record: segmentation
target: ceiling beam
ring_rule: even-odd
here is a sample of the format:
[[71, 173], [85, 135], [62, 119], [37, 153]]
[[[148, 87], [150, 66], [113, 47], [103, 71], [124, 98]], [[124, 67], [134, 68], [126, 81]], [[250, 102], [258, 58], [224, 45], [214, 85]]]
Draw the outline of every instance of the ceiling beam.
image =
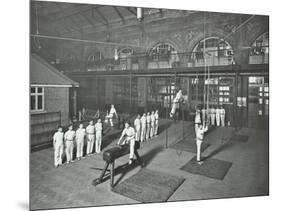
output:
[[95, 25], [94, 21], [90, 18], [84, 13], [80, 13], [81, 16], [91, 25], [93, 29], [95, 29]]
[[123, 23], [125, 23], [125, 20], [123, 16], [120, 11], [119, 11], [117, 7], [113, 6], [112, 6], [115, 11], [118, 15], [119, 16]]
[[108, 21], [104, 16], [99, 10], [98, 8], [95, 8], [95, 10], [101, 18], [105, 23], [105, 25], [108, 25]]
[[137, 16], [137, 12], [132, 8], [128, 7], [126, 7], [127, 10], [135, 16]]

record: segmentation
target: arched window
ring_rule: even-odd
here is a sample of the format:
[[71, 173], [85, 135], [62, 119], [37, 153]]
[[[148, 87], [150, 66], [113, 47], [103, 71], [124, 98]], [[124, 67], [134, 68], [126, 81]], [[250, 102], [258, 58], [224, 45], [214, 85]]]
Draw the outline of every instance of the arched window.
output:
[[149, 55], [149, 68], [170, 68], [176, 64], [179, 60], [178, 52], [176, 50], [171, 44], [167, 43], [159, 43], [150, 50]]
[[257, 64], [268, 63], [269, 56], [268, 58], [269, 52], [269, 33], [267, 32], [257, 38], [252, 45], [249, 59], [249, 63], [252, 64]]
[[[191, 59], [195, 66], [204, 66], [206, 61], [206, 65], [209, 66], [224, 65], [228, 65], [232, 63], [233, 61], [233, 49], [231, 45], [228, 42], [221, 38], [217, 37], [209, 37], [200, 41], [194, 48], [191, 55]], [[205, 52], [205, 61], [204, 58], [204, 50]]]

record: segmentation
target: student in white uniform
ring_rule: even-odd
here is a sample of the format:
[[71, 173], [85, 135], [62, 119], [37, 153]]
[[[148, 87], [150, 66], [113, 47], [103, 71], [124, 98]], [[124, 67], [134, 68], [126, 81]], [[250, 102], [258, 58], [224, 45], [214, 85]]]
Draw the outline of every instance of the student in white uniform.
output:
[[220, 109], [218, 106], [216, 109], [216, 122], [217, 126], [220, 126]]
[[80, 159], [83, 158], [83, 153], [84, 141], [86, 133], [85, 128], [83, 128], [83, 124], [80, 124], [78, 130], [77, 128], [75, 136], [76, 140], [76, 144], [77, 148], [76, 156], [78, 160], [82, 160]]
[[129, 164], [131, 165], [134, 157], [135, 147], [135, 132], [134, 128], [130, 126], [128, 122], [126, 122], [125, 125], [125, 127], [117, 143], [119, 145], [122, 139], [123, 139], [125, 135], [126, 137], [122, 143], [121, 145], [125, 144], [129, 144], [130, 146], [129, 160]]
[[203, 162], [201, 160], [201, 146], [204, 138], [204, 134], [208, 129], [208, 128], [206, 125], [204, 128], [202, 124], [200, 124], [197, 130], [196, 137], [197, 153], [196, 160], [197, 158], [197, 163], [201, 165]]
[[138, 114], [134, 122], [134, 124], [136, 135], [136, 141], [140, 141], [141, 131], [141, 124], [140, 115]]
[[71, 124], [68, 128], [68, 130], [64, 135], [65, 144], [66, 148], [65, 150], [66, 152], [67, 164], [71, 162], [75, 162], [73, 160], [73, 152], [75, 137], [75, 130], [74, 132], [73, 127]]
[[195, 136], [197, 134], [197, 130], [198, 130], [200, 124], [202, 124], [201, 115], [200, 111], [197, 107], [195, 114], [195, 122], [194, 120], [195, 126]]
[[62, 159], [64, 144], [63, 145], [64, 135], [63, 130], [61, 126], [59, 126], [58, 129], [58, 131], [54, 134], [53, 139], [54, 155], [54, 166], [57, 167], [60, 165], [62, 165]]
[[148, 141], [150, 137], [150, 133], [151, 121], [150, 112], [147, 112], [146, 121], [146, 140]]
[[207, 110], [205, 105], [201, 110], [202, 118], [202, 123], [205, 123], [207, 120]]
[[144, 142], [146, 139], [146, 113], [143, 113], [143, 114], [140, 120], [141, 122], [141, 142]]
[[93, 148], [95, 140], [95, 128], [93, 122], [93, 120], [92, 120], [88, 123], [90, 124], [86, 127], [87, 141], [87, 148], [86, 152], [87, 156], [90, 156], [93, 151]]
[[225, 108], [224, 110], [223, 106], [221, 106], [220, 113], [221, 122], [221, 126], [224, 127], [225, 125]]
[[213, 107], [212, 106], [210, 110], [211, 114], [211, 125], [213, 125], [214, 127], [215, 123], [216, 111], [217, 110]]
[[156, 110], [154, 115], [155, 117], [155, 126], [154, 135], [157, 136], [158, 135], [159, 121], [159, 117], [158, 110]]
[[173, 100], [172, 108], [170, 114], [171, 119], [175, 114], [176, 109], [179, 105], [180, 101], [183, 99], [182, 90], [180, 89], [177, 93], [174, 99]]
[[118, 115], [115, 108], [113, 104], [112, 103], [111, 108], [109, 114], [109, 120], [111, 127], [115, 126], [113, 124], [113, 118], [115, 114], [116, 118], [118, 118]]
[[155, 116], [154, 111], [152, 111], [150, 117], [151, 121], [151, 125], [150, 128], [151, 126], [150, 134], [150, 138], [152, 138], [153, 137], [155, 132], [154, 133], [155, 129]]
[[101, 152], [102, 138], [102, 123], [100, 117], [97, 122], [94, 127], [95, 127], [95, 131], [96, 137], [95, 144], [96, 142], [95, 147], [96, 153], [100, 153]]

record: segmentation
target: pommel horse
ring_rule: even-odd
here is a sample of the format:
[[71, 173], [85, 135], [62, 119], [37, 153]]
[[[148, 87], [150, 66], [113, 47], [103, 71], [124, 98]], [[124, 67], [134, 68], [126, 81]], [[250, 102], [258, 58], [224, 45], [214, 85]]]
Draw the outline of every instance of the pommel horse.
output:
[[[114, 168], [115, 160], [127, 154], [129, 154], [130, 150], [130, 145], [128, 144], [123, 144], [125, 145], [120, 145], [107, 150], [103, 152], [103, 159], [105, 162], [105, 166], [103, 169], [99, 178], [93, 180], [92, 183], [93, 186], [97, 186], [98, 184], [102, 183], [106, 172], [110, 164], [110, 186], [112, 190], [114, 183]], [[136, 146], [135, 149], [134, 153], [137, 159], [140, 163], [143, 168], [143, 164], [137, 151], [138, 146], [137, 148]]]

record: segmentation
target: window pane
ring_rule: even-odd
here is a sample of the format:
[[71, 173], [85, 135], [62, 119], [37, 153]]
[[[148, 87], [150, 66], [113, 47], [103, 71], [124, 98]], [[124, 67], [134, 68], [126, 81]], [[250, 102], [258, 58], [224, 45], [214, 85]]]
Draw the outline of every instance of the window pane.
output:
[[31, 100], [30, 103], [31, 110], [35, 110], [36, 109], [35, 102], [35, 96], [31, 96], [30, 99]]
[[32, 86], [30, 92], [33, 93], [35, 93], [35, 88], [33, 87]]
[[42, 91], [43, 89], [39, 87], [38, 86], [37, 91], [38, 93], [42, 93]]
[[38, 96], [38, 105], [37, 109], [40, 110], [44, 109], [43, 108], [43, 97], [42, 96]]

